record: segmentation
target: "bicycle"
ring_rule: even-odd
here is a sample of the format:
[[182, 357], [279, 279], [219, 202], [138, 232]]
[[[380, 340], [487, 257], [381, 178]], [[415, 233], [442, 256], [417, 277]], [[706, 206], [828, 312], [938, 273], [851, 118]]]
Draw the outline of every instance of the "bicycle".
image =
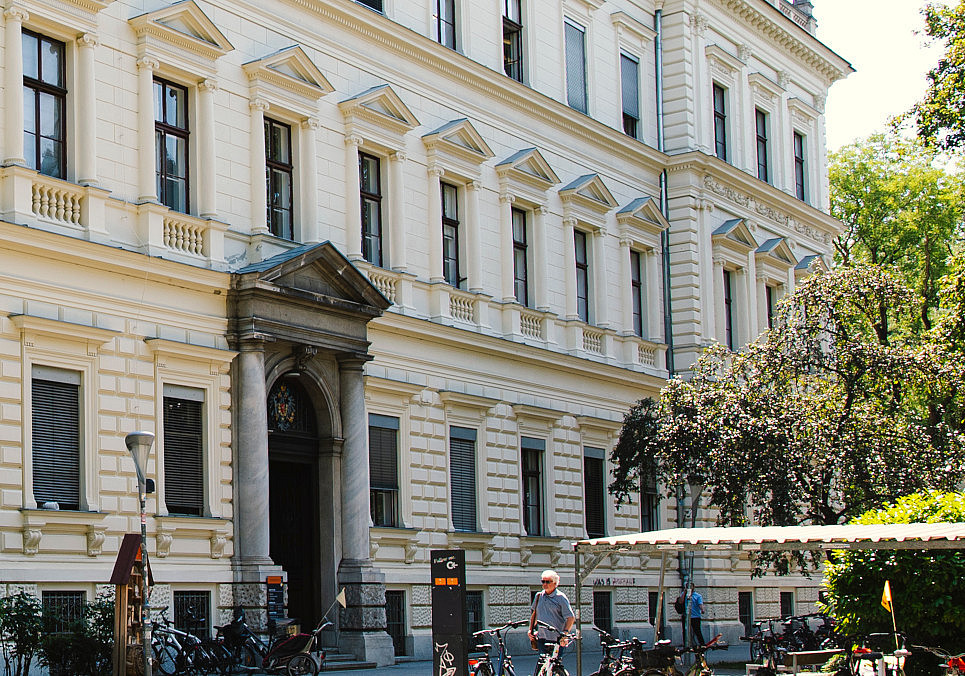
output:
[[543, 653], [538, 657], [537, 668], [532, 676], [570, 676], [564, 665], [560, 653], [562, 646], [560, 642], [564, 639], [571, 640], [575, 640], [578, 636], [574, 633], [564, 632], [549, 624], [537, 619], [536, 626], [550, 630], [557, 634], [556, 641], [546, 641], [552, 644], [551, 652], [547, 653]]
[[706, 644], [687, 648], [671, 648], [662, 652], [668, 654], [673, 651], [674, 659], [665, 661], [666, 666], [655, 668], [651, 668], [641, 672], [634, 667], [625, 668], [617, 672], [616, 676], [658, 676], [680, 676], [681, 672], [677, 668], [675, 659], [691, 651], [697, 657], [693, 663], [682, 676], [715, 676], [706, 659], [706, 651], [713, 649], [726, 649], [726, 645], [721, 642], [722, 634], [718, 634]]
[[913, 645], [912, 648], [932, 653], [935, 656], [939, 659], [939, 666], [942, 668], [944, 676], [961, 676], [965, 675], [965, 653], [953, 655], [942, 649], [923, 646]]
[[166, 614], [167, 606], [157, 609], [157, 619], [153, 619], [152, 648], [155, 657], [151, 668], [163, 676], [174, 676], [191, 673], [193, 669], [189, 655], [195, 645], [200, 644], [200, 639], [185, 631], [180, 630], [173, 626]]
[[482, 650], [483, 654], [477, 658], [470, 658], [470, 676], [516, 676], [511, 657], [507, 651], [503, 634], [513, 629], [528, 625], [528, 621], [519, 621], [506, 624], [500, 627], [495, 627], [472, 633], [473, 638], [477, 640], [484, 639], [488, 634], [496, 637], [496, 653], [494, 662], [491, 653], [492, 645], [483, 643], [475, 646], [474, 652]]
[[[911, 654], [906, 648], [906, 637], [900, 633], [873, 633], [865, 636], [859, 645], [853, 647], [847, 652], [845, 664], [835, 672], [835, 676], [904, 676], [904, 661]], [[882, 650], [874, 650], [866, 644], [882, 646], [897, 641], [897, 647], [894, 651]], [[868, 667], [862, 664], [868, 662]]]

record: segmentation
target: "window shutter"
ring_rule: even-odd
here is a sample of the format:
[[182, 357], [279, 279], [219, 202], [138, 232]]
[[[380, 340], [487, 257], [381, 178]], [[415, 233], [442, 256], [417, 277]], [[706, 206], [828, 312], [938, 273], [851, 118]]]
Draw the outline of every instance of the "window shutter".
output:
[[605, 481], [604, 474], [605, 462], [602, 458], [591, 457], [588, 453], [584, 460], [585, 519], [585, 523], [588, 537], [605, 537]]
[[369, 425], [370, 486], [375, 489], [398, 490], [397, 446], [397, 429]]
[[476, 430], [453, 427], [450, 431], [450, 484], [453, 526], [457, 531], [477, 531], [475, 462]]
[[32, 460], [34, 498], [39, 506], [46, 502], [56, 502], [64, 509], [80, 509], [80, 435], [79, 412], [79, 383], [54, 381], [34, 378], [32, 383]]
[[638, 62], [624, 54], [621, 54], [621, 82], [623, 113], [636, 119], [640, 119], [639, 108], [639, 87]]
[[586, 97], [585, 48], [585, 37], [584, 30], [580, 27], [567, 21], [564, 25], [565, 29], [565, 49], [567, 96], [567, 102], [569, 106], [581, 112], [587, 113]]
[[169, 513], [203, 515], [204, 499], [203, 433], [203, 402], [166, 396], [164, 400], [164, 480], [165, 503]]

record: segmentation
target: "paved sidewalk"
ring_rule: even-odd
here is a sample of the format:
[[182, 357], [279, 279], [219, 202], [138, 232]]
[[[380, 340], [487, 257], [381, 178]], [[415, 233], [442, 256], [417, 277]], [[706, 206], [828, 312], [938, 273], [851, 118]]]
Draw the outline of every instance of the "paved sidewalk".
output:
[[[361, 670], [337, 670], [320, 672], [320, 674], [336, 674], [346, 676], [352, 674], [356, 676], [432, 676], [432, 661], [411, 661], [402, 662], [392, 666]], [[534, 653], [527, 655], [513, 655], [513, 662], [517, 676], [528, 676], [533, 673], [536, 663], [536, 657]], [[590, 676], [598, 669], [601, 656], [601, 652], [597, 650], [583, 652], [583, 676]], [[744, 676], [744, 668], [730, 665], [724, 668], [714, 667], [714, 673], [718, 676]], [[575, 651], [564, 657], [564, 662], [571, 676], [578, 676], [576, 670], [576, 656]]]

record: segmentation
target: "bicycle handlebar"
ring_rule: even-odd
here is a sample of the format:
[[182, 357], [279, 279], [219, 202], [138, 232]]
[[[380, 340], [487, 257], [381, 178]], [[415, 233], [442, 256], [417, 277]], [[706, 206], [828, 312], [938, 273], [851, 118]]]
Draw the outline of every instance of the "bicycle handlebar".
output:
[[537, 626], [551, 630], [558, 635], [557, 641], [565, 637], [572, 640], [579, 638], [579, 637], [577, 632], [565, 632], [543, 621], [537, 620], [536, 624]]

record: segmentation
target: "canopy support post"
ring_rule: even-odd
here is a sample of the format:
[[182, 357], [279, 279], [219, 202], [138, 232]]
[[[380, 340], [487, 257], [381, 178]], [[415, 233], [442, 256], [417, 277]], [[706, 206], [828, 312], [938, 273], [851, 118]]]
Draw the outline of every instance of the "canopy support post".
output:
[[663, 621], [663, 612], [665, 591], [664, 587], [665, 583], [665, 576], [667, 564], [668, 553], [664, 550], [661, 555], [661, 566], [659, 578], [659, 585], [657, 605], [654, 622], [655, 622], [654, 647], [661, 637], [661, 629]]
[[577, 675], [583, 675], [582, 664], [582, 577], [580, 568], [581, 560], [580, 549], [574, 545], [575, 590], [576, 588], [576, 620], [575, 625], [577, 634], [576, 647]]

